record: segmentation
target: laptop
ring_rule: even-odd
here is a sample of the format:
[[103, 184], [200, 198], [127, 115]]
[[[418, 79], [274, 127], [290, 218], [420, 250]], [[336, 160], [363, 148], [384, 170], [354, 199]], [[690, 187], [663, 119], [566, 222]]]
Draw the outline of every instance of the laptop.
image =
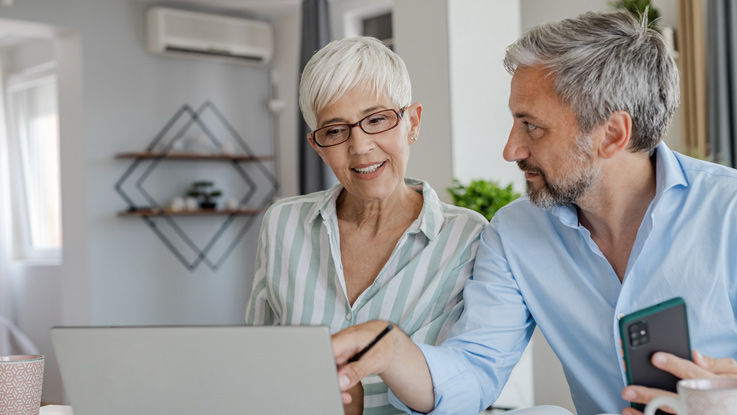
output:
[[75, 415], [123, 415], [170, 414], [175, 415], [297, 414], [306, 413], [337, 415], [343, 412], [328, 329], [322, 326], [249, 327], [245, 326], [176, 326], [172, 327], [56, 327], [51, 330], [52, 343], [59, 365], [65, 390]]

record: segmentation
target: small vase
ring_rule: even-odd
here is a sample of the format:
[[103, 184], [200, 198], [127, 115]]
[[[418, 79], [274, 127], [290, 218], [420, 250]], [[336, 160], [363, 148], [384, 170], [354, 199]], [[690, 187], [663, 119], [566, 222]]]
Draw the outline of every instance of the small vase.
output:
[[215, 209], [217, 205], [215, 201], [209, 200], [204, 200], [199, 203], [201, 209]]
[[198, 206], [198, 203], [196, 198], [192, 197], [187, 197], [185, 200], [185, 208], [190, 211], [197, 210]]
[[182, 197], [178, 196], [173, 198], [170, 204], [170, 209], [175, 212], [184, 210], [186, 207], [186, 203], [184, 198]]

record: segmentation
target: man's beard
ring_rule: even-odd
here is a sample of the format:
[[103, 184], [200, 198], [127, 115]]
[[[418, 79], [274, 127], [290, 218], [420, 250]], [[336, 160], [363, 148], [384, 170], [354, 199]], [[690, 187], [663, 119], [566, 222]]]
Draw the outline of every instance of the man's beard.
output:
[[544, 171], [537, 166], [533, 166], [524, 159], [517, 162], [520, 169], [531, 173], [538, 174], [542, 180], [542, 186], [533, 189], [531, 182], [527, 181], [527, 192], [532, 203], [539, 207], [544, 209], [557, 206], [562, 206], [574, 203], [585, 193], [598, 177], [601, 169], [593, 165], [593, 152], [591, 136], [576, 137], [576, 143], [568, 159], [570, 170], [565, 176], [554, 181], [548, 180]]

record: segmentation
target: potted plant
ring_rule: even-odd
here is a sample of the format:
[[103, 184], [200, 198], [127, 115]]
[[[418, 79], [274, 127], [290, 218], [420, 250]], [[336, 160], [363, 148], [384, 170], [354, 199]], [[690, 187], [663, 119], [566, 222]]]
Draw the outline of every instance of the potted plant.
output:
[[200, 209], [215, 209], [217, 205], [216, 199], [222, 195], [221, 191], [217, 189], [214, 189], [214, 183], [211, 181], [198, 181], [193, 183], [187, 193], [188, 196], [197, 199]]
[[642, 15], [647, 14], [648, 27], [660, 31], [658, 26], [660, 15], [661, 17], [659, 10], [653, 6], [651, 0], [616, 0], [609, 3], [613, 8], [620, 10], [628, 10], [635, 18], [640, 19]]
[[471, 181], [467, 186], [456, 179], [453, 179], [453, 186], [447, 189], [453, 199], [453, 203], [458, 206], [467, 208], [479, 212], [489, 220], [493, 217], [497, 210], [519, 197], [521, 195], [514, 191], [511, 184], [504, 187], [493, 181], [489, 181], [481, 179]]

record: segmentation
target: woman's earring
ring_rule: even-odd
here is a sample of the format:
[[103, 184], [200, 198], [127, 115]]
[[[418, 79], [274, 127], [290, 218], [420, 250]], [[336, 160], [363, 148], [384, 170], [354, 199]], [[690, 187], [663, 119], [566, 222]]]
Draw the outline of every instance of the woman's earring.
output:
[[415, 142], [417, 138], [415, 134], [409, 136], [409, 141], [410, 143], [414, 143]]

